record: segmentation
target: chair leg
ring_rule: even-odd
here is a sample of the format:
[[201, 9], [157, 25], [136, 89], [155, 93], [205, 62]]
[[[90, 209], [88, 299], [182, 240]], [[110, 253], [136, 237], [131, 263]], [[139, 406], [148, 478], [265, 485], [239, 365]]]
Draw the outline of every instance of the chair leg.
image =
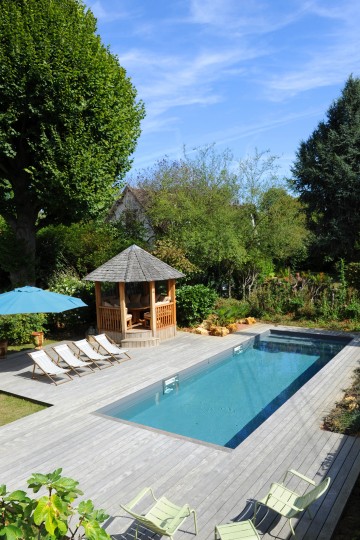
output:
[[192, 509], [191, 511], [193, 514], [194, 519], [195, 535], [199, 534], [198, 533], [197, 524], [197, 520], [196, 511]]
[[294, 537], [296, 536], [295, 533], [292, 523], [291, 518], [289, 518], [289, 523], [292, 533]]

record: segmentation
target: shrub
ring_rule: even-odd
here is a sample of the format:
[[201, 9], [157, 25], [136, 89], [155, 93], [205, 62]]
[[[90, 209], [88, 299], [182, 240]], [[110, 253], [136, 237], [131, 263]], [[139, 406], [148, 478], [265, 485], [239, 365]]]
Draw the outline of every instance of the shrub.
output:
[[45, 330], [44, 326], [47, 320], [47, 316], [44, 314], [17, 314], [15, 315], [10, 315], [0, 316], [0, 339], [6, 339], [10, 345], [20, 345], [31, 342], [31, 336], [32, 332], [37, 331], [44, 332]]
[[95, 307], [95, 302], [94, 283], [86, 281], [82, 281], [74, 270], [69, 270], [55, 273], [49, 281], [49, 289], [53, 292], [81, 298], [87, 305], [87, 307], [83, 307], [63, 312], [63, 313], [50, 314], [48, 317], [49, 324], [53, 325], [57, 328], [65, 328], [80, 326], [92, 323], [96, 320]]
[[193, 326], [207, 317], [213, 309], [217, 298], [217, 295], [215, 291], [203, 285], [200, 284], [196, 285], [185, 285], [178, 289], [176, 294], [177, 310], [177, 318], [180, 325], [187, 326], [185, 325]]
[[358, 290], [360, 290], [360, 263], [352, 262], [347, 265], [345, 272], [345, 276], [347, 281], [349, 285], [357, 289]]
[[235, 299], [229, 298], [220, 298], [216, 303], [215, 308], [212, 313], [212, 319], [214, 323], [220, 326], [226, 326], [230, 324], [234, 323], [240, 319], [244, 318], [249, 315], [250, 311], [250, 307], [247, 301], [240, 301]]
[[360, 303], [358, 300], [354, 299], [353, 300], [348, 303], [350, 304], [345, 305], [343, 309], [343, 317], [346, 319], [360, 320]]
[[[73, 502], [78, 496], [83, 494], [78, 488], [78, 482], [72, 479], [61, 476], [62, 469], [60, 468], [49, 474], [35, 473], [27, 482], [29, 487], [37, 494], [44, 487], [48, 492], [39, 498], [30, 498], [25, 491], [19, 490], [9, 493], [4, 485], [0, 485], [0, 535], [5, 536], [7, 540], [26, 539], [48, 540], [80, 539], [85, 537], [90, 540], [108, 540], [111, 538], [100, 525], [109, 517], [103, 510], [95, 510], [91, 500], [83, 501], [75, 508]], [[76, 515], [75, 525], [71, 527], [71, 518]]]

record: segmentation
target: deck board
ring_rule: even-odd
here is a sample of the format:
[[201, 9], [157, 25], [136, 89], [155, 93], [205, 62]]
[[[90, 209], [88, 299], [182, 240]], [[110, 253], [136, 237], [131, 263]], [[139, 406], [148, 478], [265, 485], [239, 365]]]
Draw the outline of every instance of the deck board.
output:
[[[237, 449], [226, 451], [213, 446], [107, 419], [93, 413], [102, 407], [236, 345], [268, 329], [269, 325], [257, 324], [241, 332], [222, 338], [206, 337], [180, 332], [175, 339], [164, 342], [157, 348], [133, 350], [131, 360], [80, 378], [75, 376], [73, 381], [57, 387], [44, 381], [33, 381], [29, 376], [33, 365], [28, 355], [18, 354], [0, 362], [0, 389], [51, 404], [50, 408], [0, 428], [0, 481], [10, 488], [25, 487], [27, 478], [34, 472], [47, 472], [59, 466], [63, 467], [64, 473], [77, 479], [86, 496], [109, 513], [108, 529], [115, 539], [131, 539], [134, 534], [133, 522], [119, 507], [120, 502], [126, 503], [144, 486], [151, 485], [158, 496], [164, 494], [178, 503], [187, 502], [197, 510], [200, 540], [213, 537], [215, 524], [252, 516], [254, 500], [265, 495], [271, 482], [281, 479], [286, 469], [292, 467], [319, 481], [328, 474], [333, 478], [327, 495], [313, 508], [314, 520], [303, 515], [296, 525], [296, 538], [302, 540], [324, 540], [330, 538], [360, 470], [360, 439], [327, 432], [320, 429], [322, 418], [350, 383], [353, 369], [359, 365], [360, 350], [358, 337], [247, 438]], [[291, 538], [287, 521], [270, 515], [257, 527], [263, 540]], [[190, 518], [176, 534], [176, 540], [189, 540], [193, 535], [193, 523]]]

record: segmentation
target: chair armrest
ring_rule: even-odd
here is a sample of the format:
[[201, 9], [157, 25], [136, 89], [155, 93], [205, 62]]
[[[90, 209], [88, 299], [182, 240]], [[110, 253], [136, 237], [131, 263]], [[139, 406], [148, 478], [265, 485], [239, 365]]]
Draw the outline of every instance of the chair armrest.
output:
[[265, 500], [264, 504], [267, 505], [267, 503], [270, 498], [270, 497], [283, 504], [287, 506], [293, 510], [298, 512], [299, 511], [303, 511], [304, 509], [305, 508], [301, 508], [294, 505], [289, 502], [286, 502], [280, 499], [271, 493], [271, 491], [270, 491], [267, 496]]
[[288, 473], [289, 473], [303, 480], [309, 484], [315, 486], [316, 484], [313, 480], [303, 475], [297, 471], [296, 471], [293, 469], [289, 469], [285, 474], [283, 482], [285, 483], [286, 478]]
[[131, 509], [150, 491], [151, 494], [154, 500], [157, 501], [157, 500], [154, 495], [151, 487], [145, 487], [147, 488], [143, 488], [141, 492], [125, 506], [128, 508]]

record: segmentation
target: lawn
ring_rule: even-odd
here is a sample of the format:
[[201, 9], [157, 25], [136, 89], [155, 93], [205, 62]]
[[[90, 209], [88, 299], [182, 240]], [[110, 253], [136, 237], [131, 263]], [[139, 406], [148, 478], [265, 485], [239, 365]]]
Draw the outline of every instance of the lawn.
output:
[[0, 426], [7, 424], [25, 416], [35, 413], [47, 407], [44, 405], [30, 401], [29, 400], [17, 397], [0, 392]]

